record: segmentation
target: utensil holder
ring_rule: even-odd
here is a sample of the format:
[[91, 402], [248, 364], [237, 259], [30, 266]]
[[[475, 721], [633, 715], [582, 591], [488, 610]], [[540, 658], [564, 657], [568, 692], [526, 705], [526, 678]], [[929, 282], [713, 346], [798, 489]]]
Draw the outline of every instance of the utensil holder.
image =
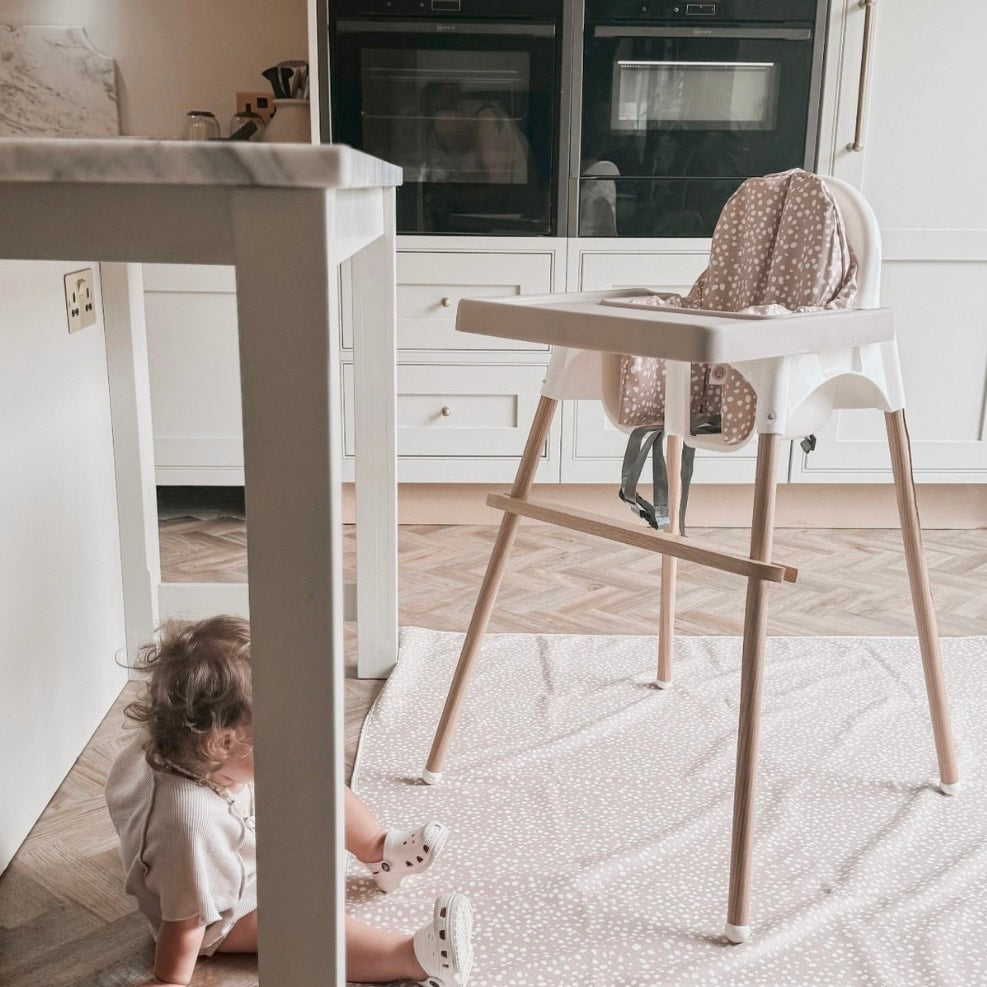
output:
[[301, 99], [273, 99], [274, 113], [263, 135], [263, 142], [290, 143], [294, 142], [311, 143], [310, 101]]

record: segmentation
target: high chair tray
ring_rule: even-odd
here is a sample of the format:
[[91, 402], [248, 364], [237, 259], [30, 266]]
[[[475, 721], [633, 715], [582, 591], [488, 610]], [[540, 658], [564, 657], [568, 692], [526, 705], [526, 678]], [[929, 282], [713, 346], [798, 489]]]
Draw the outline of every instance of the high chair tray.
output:
[[[622, 293], [618, 296], [609, 295], [599, 300], [599, 304], [605, 306], [630, 308], [637, 311], [674, 311], [688, 315], [713, 315], [712, 311], [682, 306], [650, 306], [643, 304], [643, 299], [662, 296], [669, 294], [646, 288], [633, 288], [624, 290], [633, 294]], [[797, 313], [790, 312], [775, 314], [728, 312], [716, 311], [716, 315], [721, 318], [747, 321], [789, 317]]]
[[731, 363], [797, 354], [843, 350], [864, 344], [888, 341], [894, 338], [892, 310], [884, 308], [839, 310], [772, 317], [627, 306], [600, 304], [652, 293], [647, 289], [634, 289], [492, 299], [462, 299], [458, 305], [456, 329], [465, 332], [582, 349], [658, 357], [684, 362]]

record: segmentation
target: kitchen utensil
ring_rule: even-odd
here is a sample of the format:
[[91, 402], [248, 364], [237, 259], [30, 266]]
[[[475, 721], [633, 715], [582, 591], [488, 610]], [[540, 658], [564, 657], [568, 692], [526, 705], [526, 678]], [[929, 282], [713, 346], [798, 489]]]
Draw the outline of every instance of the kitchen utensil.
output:
[[248, 120], [230, 134], [227, 140], [238, 141], [248, 141], [254, 138], [254, 135], [258, 133], [258, 126], [254, 121]]
[[211, 140], [220, 138], [220, 127], [217, 119], [211, 111], [192, 110], [187, 113], [186, 118], [184, 136], [186, 140]]
[[278, 65], [281, 69], [287, 68], [292, 70], [293, 74], [290, 78], [290, 83], [289, 87], [290, 98], [305, 98], [302, 93], [303, 83], [308, 74], [308, 62], [300, 59], [292, 59], [279, 62]]
[[293, 98], [292, 92], [291, 79], [294, 74], [294, 70], [290, 66], [279, 65], [282, 94], [282, 98]]
[[287, 98], [282, 87], [280, 70], [279, 66], [273, 66], [263, 71], [261, 74], [270, 83], [273, 92], [276, 99]]

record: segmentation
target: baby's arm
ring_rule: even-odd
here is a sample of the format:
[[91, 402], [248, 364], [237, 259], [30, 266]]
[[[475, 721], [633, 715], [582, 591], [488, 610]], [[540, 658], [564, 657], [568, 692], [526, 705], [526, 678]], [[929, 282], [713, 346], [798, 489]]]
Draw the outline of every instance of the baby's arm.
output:
[[177, 985], [187, 985], [191, 980], [206, 928], [197, 916], [193, 918], [177, 921], [163, 921], [160, 927], [155, 955], [154, 973], [158, 984]]

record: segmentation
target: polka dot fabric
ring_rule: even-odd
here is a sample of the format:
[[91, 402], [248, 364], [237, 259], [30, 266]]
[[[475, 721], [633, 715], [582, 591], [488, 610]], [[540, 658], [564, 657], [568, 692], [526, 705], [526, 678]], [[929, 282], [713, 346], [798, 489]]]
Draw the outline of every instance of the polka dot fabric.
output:
[[[654, 307], [667, 306], [757, 314], [775, 314], [850, 307], [857, 291], [856, 262], [846, 234], [839, 208], [822, 178], [799, 169], [747, 180], [725, 204], [713, 234], [709, 265], [686, 297], [676, 294], [658, 294], [635, 299], [633, 303]], [[719, 417], [723, 443], [739, 446], [751, 436], [755, 424], [756, 394], [740, 373], [729, 366], [692, 365], [691, 413], [694, 421]], [[621, 358], [619, 423], [634, 426], [664, 423], [664, 360], [628, 355]]]
[[953, 799], [940, 794], [919, 651], [913, 638], [768, 638], [753, 868], [752, 941], [736, 948], [721, 938], [726, 909], [740, 661], [738, 638], [677, 638], [676, 687], [664, 693], [654, 688], [655, 640], [647, 637], [488, 635], [439, 786], [418, 782], [463, 636], [405, 627], [396, 668], [367, 719], [352, 784], [387, 825], [410, 827], [432, 817], [450, 826], [451, 836], [435, 866], [391, 895], [380, 894], [364, 867], [354, 862], [348, 876], [348, 913], [377, 925], [412, 932], [429, 919], [435, 896], [453, 890], [467, 894], [475, 909], [473, 987], [582, 987], [892, 985], [959, 987], [987, 983], [987, 790], [982, 753], [987, 747], [987, 638], [942, 640], [963, 788]]

